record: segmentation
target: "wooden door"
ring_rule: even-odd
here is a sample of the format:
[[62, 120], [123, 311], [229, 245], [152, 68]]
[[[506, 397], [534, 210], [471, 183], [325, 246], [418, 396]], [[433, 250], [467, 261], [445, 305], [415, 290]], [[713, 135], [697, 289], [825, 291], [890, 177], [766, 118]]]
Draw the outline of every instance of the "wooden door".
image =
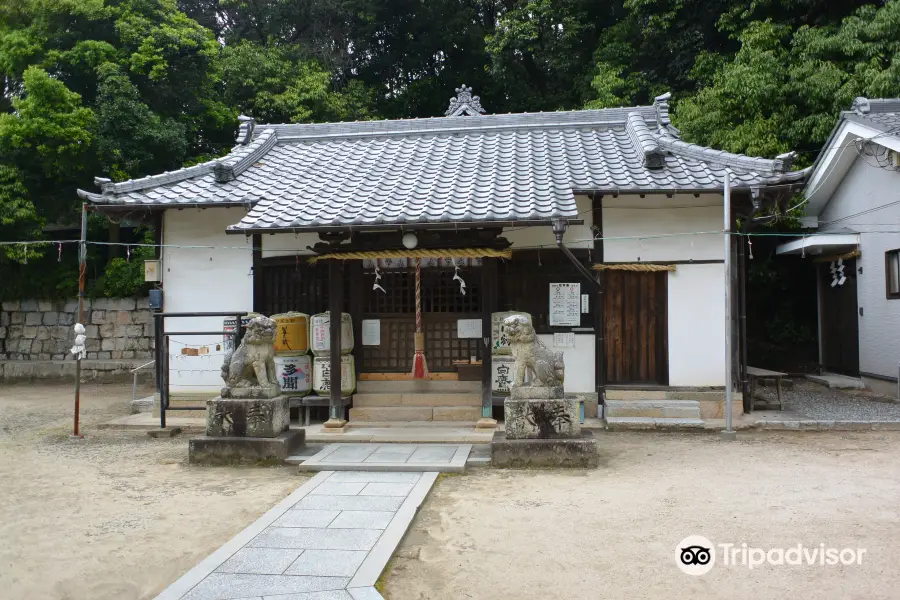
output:
[[831, 285], [834, 280], [829, 264], [821, 264], [820, 292], [821, 296], [821, 326], [823, 367], [828, 371], [853, 376], [859, 376], [858, 308], [857, 299], [857, 277], [855, 260], [844, 261], [844, 275], [846, 279], [842, 285]]
[[666, 385], [668, 381], [667, 330], [667, 272], [634, 272], [610, 270], [605, 272], [604, 315], [606, 378], [608, 384], [653, 384]]

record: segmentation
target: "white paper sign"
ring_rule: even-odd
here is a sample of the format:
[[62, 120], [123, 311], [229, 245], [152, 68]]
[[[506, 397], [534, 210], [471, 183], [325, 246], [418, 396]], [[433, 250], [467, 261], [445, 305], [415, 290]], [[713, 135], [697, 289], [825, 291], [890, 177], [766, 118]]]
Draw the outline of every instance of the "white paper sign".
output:
[[469, 338], [482, 338], [482, 319], [459, 319], [457, 322], [457, 337], [462, 339]]
[[549, 312], [549, 326], [579, 326], [581, 317], [580, 308], [581, 295], [580, 291], [580, 283], [550, 283]]
[[378, 346], [381, 344], [380, 339], [380, 319], [364, 319], [362, 322], [362, 345], [367, 346]]
[[553, 343], [554, 347], [559, 348], [575, 348], [575, 334], [571, 332], [564, 333], [553, 333]]
[[589, 313], [589, 294], [581, 294], [581, 311], [583, 315]]

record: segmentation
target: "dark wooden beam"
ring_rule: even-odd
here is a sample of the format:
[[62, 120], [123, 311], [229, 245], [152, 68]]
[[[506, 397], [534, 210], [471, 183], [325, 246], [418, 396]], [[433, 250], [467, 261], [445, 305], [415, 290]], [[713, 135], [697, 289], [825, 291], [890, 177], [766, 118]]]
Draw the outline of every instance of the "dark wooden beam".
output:
[[342, 387], [341, 374], [341, 321], [343, 309], [343, 261], [329, 261], [329, 302], [330, 324], [330, 403], [329, 420], [343, 421], [343, 408], [341, 404]]
[[[593, 296], [595, 304], [593, 308], [595, 341], [595, 385], [598, 401], [598, 418], [603, 418], [604, 414], [606, 379], [605, 330], [604, 312], [606, 275], [604, 271], [598, 271], [597, 276], [598, 286]], [[592, 201], [592, 229], [595, 238], [602, 238], [603, 234], [602, 196], [595, 196]], [[594, 252], [597, 262], [602, 263], [604, 259], [604, 243], [602, 239], [594, 239]]]
[[259, 234], [254, 234], [251, 239], [253, 248], [252, 253], [252, 272], [253, 276], [252, 285], [253, 302], [252, 311], [263, 313], [266, 308], [262, 262], [262, 236]]
[[347, 261], [345, 268], [347, 274], [348, 296], [348, 311], [352, 318], [354, 338], [354, 345], [357, 349], [354, 353], [356, 374], [363, 372], [362, 329], [362, 320], [364, 312], [364, 279], [362, 261]]
[[482, 418], [491, 418], [493, 413], [491, 376], [492, 372], [492, 313], [499, 310], [498, 281], [498, 258], [485, 258], [482, 263], [481, 272], [482, 280], [481, 284], [482, 290], [482, 334], [483, 338], [482, 363]]

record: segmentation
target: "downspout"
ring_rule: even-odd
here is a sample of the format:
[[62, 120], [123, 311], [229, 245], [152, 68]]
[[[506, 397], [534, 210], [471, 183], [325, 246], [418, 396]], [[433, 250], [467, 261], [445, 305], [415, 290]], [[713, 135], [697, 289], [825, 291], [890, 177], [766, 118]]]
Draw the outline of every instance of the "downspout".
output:
[[[601, 350], [603, 346], [603, 324], [602, 320], [603, 300], [603, 286], [597, 280], [592, 272], [586, 268], [563, 242], [563, 237], [569, 224], [563, 219], [555, 219], [552, 224], [552, 228], [558, 247], [576, 268], [582, 276], [590, 282], [595, 292], [595, 337], [599, 336], [597, 346]], [[595, 383], [598, 396], [598, 410], [602, 411], [597, 415], [601, 419], [605, 417], [605, 354], [601, 351], [597, 351], [595, 358], [598, 362], [598, 379]]]

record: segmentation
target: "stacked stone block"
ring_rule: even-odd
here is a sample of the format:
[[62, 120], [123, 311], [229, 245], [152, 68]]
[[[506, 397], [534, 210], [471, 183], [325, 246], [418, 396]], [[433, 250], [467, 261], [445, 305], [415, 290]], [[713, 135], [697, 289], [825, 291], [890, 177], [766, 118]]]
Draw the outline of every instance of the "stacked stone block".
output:
[[[65, 301], [50, 301], [28, 300], [3, 302], [0, 308], [0, 360], [61, 360], [70, 359], [69, 351], [74, 341], [73, 326], [78, 317], [78, 300], [74, 299]], [[154, 343], [153, 319], [148, 298], [85, 299], [85, 317], [87, 360], [152, 359]]]

